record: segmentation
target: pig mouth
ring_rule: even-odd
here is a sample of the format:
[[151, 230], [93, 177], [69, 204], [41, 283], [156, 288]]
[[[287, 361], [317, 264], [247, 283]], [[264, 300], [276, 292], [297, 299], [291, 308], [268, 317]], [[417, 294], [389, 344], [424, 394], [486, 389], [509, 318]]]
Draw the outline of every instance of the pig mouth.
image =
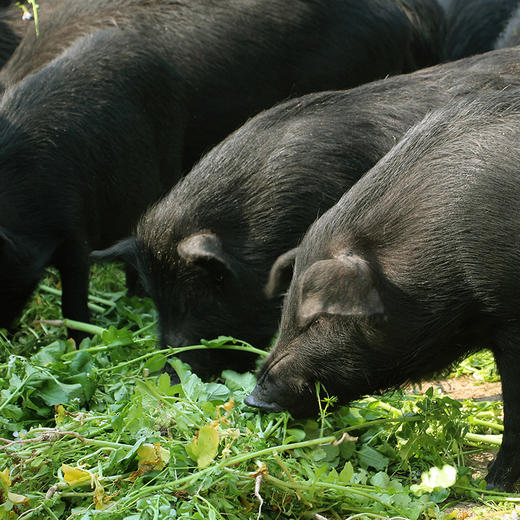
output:
[[280, 405], [276, 402], [270, 402], [268, 403], [256, 397], [253, 392], [243, 401], [249, 406], [254, 407], [267, 412], [277, 413], [285, 410], [285, 408]]

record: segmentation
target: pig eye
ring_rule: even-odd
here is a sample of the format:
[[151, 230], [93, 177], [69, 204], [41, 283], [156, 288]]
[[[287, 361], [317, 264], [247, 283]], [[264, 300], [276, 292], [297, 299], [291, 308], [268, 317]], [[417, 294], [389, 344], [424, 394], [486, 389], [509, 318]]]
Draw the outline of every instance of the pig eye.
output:
[[318, 328], [324, 324], [325, 320], [326, 319], [322, 316], [318, 316], [313, 319], [312, 318], [304, 328], [304, 330], [306, 330]]

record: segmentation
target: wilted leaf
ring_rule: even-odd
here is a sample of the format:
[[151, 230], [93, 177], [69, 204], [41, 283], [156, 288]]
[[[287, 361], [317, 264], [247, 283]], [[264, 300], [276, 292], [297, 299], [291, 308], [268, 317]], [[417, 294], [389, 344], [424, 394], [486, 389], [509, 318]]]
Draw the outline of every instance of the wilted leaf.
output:
[[9, 491], [11, 485], [11, 481], [9, 473], [9, 469], [7, 466], [0, 474], [0, 489], [2, 489], [7, 496], [8, 500], [14, 504], [20, 505], [29, 503], [29, 498], [23, 495], [16, 494]]
[[102, 486], [97, 478], [94, 479], [94, 484], [95, 486], [93, 499], [95, 506], [96, 510], [100, 510], [104, 509], [104, 504], [106, 503], [105, 496], [105, 492], [103, 486]]
[[198, 465], [199, 468], [202, 469], [210, 465], [215, 458], [218, 452], [219, 438], [218, 433], [214, 427], [210, 425], [202, 427], [199, 431], [193, 442], [185, 447], [188, 454]]
[[162, 470], [170, 460], [170, 452], [164, 448], [162, 448], [159, 442], [153, 444], [147, 443], [141, 445], [137, 451], [138, 459], [138, 469], [145, 472], [156, 470]]
[[60, 404], [55, 407], [55, 418], [56, 426], [60, 426], [65, 420], [66, 415], [65, 408]]
[[16, 494], [14, 493], [8, 492], [7, 495], [8, 500], [9, 500], [13, 503], [19, 505], [28, 504], [29, 502], [29, 498], [23, 495]]
[[9, 468], [7, 467], [1, 472], [0, 473], [0, 484], [1, 488], [7, 491], [11, 485], [11, 481], [9, 475]]
[[87, 471], [80, 468], [75, 468], [66, 464], [62, 464], [61, 468], [63, 473], [63, 478], [68, 484], [72, 486], [81, 484], [91, 480], [91, 473]]

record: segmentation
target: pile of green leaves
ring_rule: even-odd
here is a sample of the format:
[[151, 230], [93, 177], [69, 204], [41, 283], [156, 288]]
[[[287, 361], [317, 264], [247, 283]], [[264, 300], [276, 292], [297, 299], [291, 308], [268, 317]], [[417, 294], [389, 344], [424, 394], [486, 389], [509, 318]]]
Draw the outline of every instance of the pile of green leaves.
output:
[[[466, 456], [500, 445], [501, 409], [498, 403], [459, 402], [430, 390], [423, 394], [396, 392], [361, 400], [338, 408], [322, 387], [315, 388], [322, 411], [317, 419], [295, 420], [287, 414], [263, 414], [242, 403], [255, 384], [254, 374], [226, 371], [215, 381], [203, 382], [175, 357], [180, 349], [158, 349], [155, 331], [156, 313], [150, 301], [124, 297], [120, 272], [113, 268], [97, 268], [91, 293], [94, 325], [68, 323], [94, 334], [77, 346], [67, 339], [63, 325], [54, 321], [59, 312], [59, 283], [52, 272], [24, 315], [21, 330], [14, 336], [0, 335], [3, 363], [0, 367], [0, 519], [127, 519], [131, 520], [186, 519], [279, 519], [408, 518], [442, 518], [444, 507], [463, 499], [502, 502], [515, 499], [512, 495], [485, 491], [485, 481], [473, 480]], [[232, 338], [222, 337], [191, 348], [227, 348], [263, 352]]]

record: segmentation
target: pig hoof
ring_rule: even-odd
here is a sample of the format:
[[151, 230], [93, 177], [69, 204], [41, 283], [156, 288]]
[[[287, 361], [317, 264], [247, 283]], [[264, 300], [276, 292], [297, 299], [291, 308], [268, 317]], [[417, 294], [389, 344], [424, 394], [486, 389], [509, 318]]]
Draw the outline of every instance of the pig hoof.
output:
[[512, 490], [512, 486], [511, 486], [493, 482], [495, 481], [491, 481], [486, 483], [486, 490], [491, 491], [496, 490], [505, 492], [509, 492]]
[[492, 490], [497, 490], [505, 492], [511, 492], [513, 489], [514, 482], [511, 482], [504, 473], [492, 475], [493, 474], [489, 473], [486, 479], [486, 489], [491, 491]]

